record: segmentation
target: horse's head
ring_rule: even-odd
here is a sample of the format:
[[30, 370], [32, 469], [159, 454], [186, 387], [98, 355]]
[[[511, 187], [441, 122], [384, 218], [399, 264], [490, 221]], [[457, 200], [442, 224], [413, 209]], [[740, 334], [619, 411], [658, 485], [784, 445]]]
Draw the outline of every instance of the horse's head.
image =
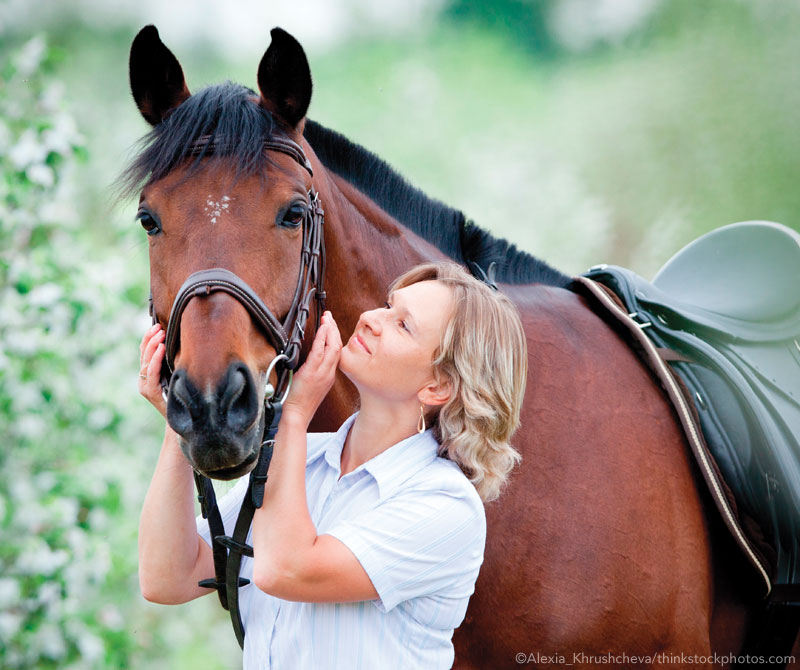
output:
[[[281, 338], [259, 321], [247, 297], [226, 292], [224, 279], [187, 292], [179, 291], [190, 274], [217, 267], [231, 272], [258, 297], [279, 326], [288, 318], [294, 322], [298, 293], [301, 303], [309, 288], [298, 281], [303, 272], [302, 252], [310, 203], [311, 176], [303, 155], [293, 155], [293, 144], [299, 147], [311, 94], [311, 77], [305, 54], [295, 39], [280, 29], [272, 30], [272, 41], [258, 68], [259, 93], [231, 83], [211, 87], [191, 96], [179, 62], [160, 40], [156, 27], [148, 26], [135, 37], [130, 54], [130, 79], [133, 96], [142, 115], [153, 126], [143, 150], [128, 171], [129, 180], [144, 183], [137, 217], [148, 237], [154, 314], [175, 335], [167, 356], [173, 370], [167, 398], [167, 421], [180, 436], [182, 449], [195, 470], [222, 480], [238, 477], [252, 469], [259, 452], [264, 425], [264, 400], [267, 370], [281, 347]], [[177, 296], [185, 301], [182, 312], [171, 312]]]

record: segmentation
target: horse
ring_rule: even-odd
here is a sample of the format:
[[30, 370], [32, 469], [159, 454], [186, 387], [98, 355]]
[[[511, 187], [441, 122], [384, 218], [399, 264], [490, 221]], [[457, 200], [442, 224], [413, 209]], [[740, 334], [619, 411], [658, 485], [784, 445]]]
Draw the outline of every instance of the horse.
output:
[[[222, 268], [242, 279], [280, 321], [293, 308], [304, 243], [300, 224], [309, 211], [312, 189], [324, 207], [324, 295], [343, 332], [352, 332], [360, 313], [382, 303], [391, 280], [418, 263], [448, 259], [485, 268], [496, 262], [495, 282], [518, 306], [527, 336], [529, 371], [521, 427], [513, 442], [523, 457], [501, 498], [485, 506], [488, 530], [484, 562], [463, 623], [454, 633], [455, 670], [556, 666], [707, 667], [740, 650], [761, 598], [748, 567], [722, 526], [668, 402], [647, 369], [608, 324], [570, 286], [572, 278], [472, 223], [463, 213], [423, 194], [374, 154], [307, 117], [312, 91], [310, 67], [300, 43], [277, 27], [258, 67], [258, 91], [228, 82], [190, 94], [180, 64], [151, 25], [135, 36], [130, 55], [130, 86], [140, 113], [153, 127], [123, 179], [130, 192], [141, 191], [138, 219], [148, 237], [153, 312], [163, 325], [186, 277], [209, 268]], [[168, 420], [181, 436], [181, 447], [194, 468], [220, 480], [240, 476], [253, 467], [263, 423], [264, 386], [278, 350], [240, 300], [224, 292], [205, 290], [183, 306], [168, 398]], [[340, 375], [310, 426], [313, 431], [334, 431], [355, 408], [356, 390]], [[269, 149], [283, 138], [300, 147], [309, 165], [287, 151]], [[296, 359], [303, 362], [315, 330], [304, 329]]]

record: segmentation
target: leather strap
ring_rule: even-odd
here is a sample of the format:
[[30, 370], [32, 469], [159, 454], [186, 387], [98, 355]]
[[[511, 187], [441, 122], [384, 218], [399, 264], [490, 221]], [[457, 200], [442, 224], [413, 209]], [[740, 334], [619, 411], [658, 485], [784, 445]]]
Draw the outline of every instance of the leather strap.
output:
[[[180, 324], [183, 313], [191, 300], [218, 291], [225, 291], [241, 303], [264, 332], [284, 364], [278, 375], [277, 389], [287, 389], [292, 370], [297, 367], [312, 299], [316, 299], [316, 325], [318, 329], [325, 306], [326, 294], [324, 290], [325, 254], [323, 225], [324, 213], [318, 194], [312, 188], [309, 192], [309, 208], [303, 220], [303, 238], [299, 274], [291, 306], [282, 324], [251, 287], [235, 274], [223, 268], [213, 268], [194, 273], [188, 277], [178, 292], [169, 315], [165, 344], [165, 363], [162, 367], [162, 388], [166, 394], [180, 343]], [[199, 586], [216, 589], [222, 605], [229, 613], [238, 642], [243, 649], [245, 633], [238, 602], [239, 588], [251, 582], [239, 577], [242, 556], [253, 556], [253, 548], [246, 544], [255, 511], [262, 506], [269, 467], [282, 410], [282, 397], [278, 392], [265, 397], [265, 430], [256, 466], [250, 475], [248, 490], [239, 512], [232, 537], [226, 536], [211, 480], [199, 473], [194, 474], [203, 516], [208, 520], [212, 541], [215, 572], [215, 578], [200, 581]], [[287, 138], [274, 136], [264, 141], [265, 150], [279, 151], [292, 157], [313, 176], [311, 165], [300, 146]], [[195, 144], [190, 153], [199, 156], [211, 155], [222, 145], [211, 136], [203, 136]], [[154, 324], [158, 320], [150, 292], [150, 313]]]
[[[299, 274], [290, 309], [282, 323], [263, 302], [253, 289], [235, 274], [223, 268], [214, 268], [194, 273], [184, 282], [175, 299], [169, 316], [165, 341], [165, 360], [161, 373], [162, 393], [167, 394], [176, 356], [180, 345], [180, 322], [183, 313], [191, 299], [219, 291], [227, 292], [242, 303], [267, 336], [277, 355], [284, 355], [286, 359], [279, 370], [277, 388], [288, 388], [288, 373], [297, 368], [312, 298], [317, 298], [316, 325], [318, 329], [325, 306], [326, 293], [323, 288], [325, 261], [324, 232], [324, 213], [319, 196], [312, 188], [309, 192], [309, 207], [303, 221], [303, 238]], [[288, 138], [276, 135], [264, 140], [264, 149], [286, 153], [313, 175], [311, 165], [300, 146]], [[197, 140], [190, 151], [192, 155], [204, 156], [211, 155], [228, 145], [224, 142], [207, 135]], [[150, 300], [150, 313], [154, 324], [158, 321], [151, 291]]]
[[218, 506], [212, 482], [207, 478], [194, 471], [194, 477], [203, 518], [208, 520], [209, 528], [212, 539], [212, 551], [216, 578], [202, 580], [198, 583], [201, 587], [217, 589], [219, 598], [223, 608], [228, 609], [228, 601], [224, 576], [226, 571], [228, 555], [224, 546], [213, 539], [218, 535], [224, 535], [224, 526]]
[[233, 296], [246, 308], [255, 321], [267, 335], [276, 351], [282, 352], [288, 344], [288, 338], [282, 325], [251, 287], [235, 274], [223, 268], [212, 268], [194, 273], [188, 277], [178, 292], [170, 312], [165, 342], [165, 353], [170, 372], [174, 372], [174, 361], [180, 341], [180, 324], [182, 315], [191, 300], [195, 297], [207, 296], [214, 292], [223, 291]]
[[[239, 577], [241, 566], [242, 556], [254, 557], [253, 547], [247, 544], [247, 539], [255, 512], [263, 503], [264, 493], [274, 446], [274, 439], [277, 432], [282, 411], [281, 401], [269, 402], [270, 415], [267, 423], [266, 440], [262, 445], [257, 464], [251, 473], [247, 492], [243, 499], [232, 536], [226, 536], [219, 512], [208, 516], [214, 554], [215, 578], [200, 581], [199, 586], [216, 589], [223, 607], [228, 610], [237, 640], [243, 649], [245, 631], [239, 608], [239, 588], [247, 585], [251, 581]], [[212, 481], [201, 475], [195, 474], [198, 489], [210, 490], [207, 501], [214, 498]]]
[[[276, 151], [289, 155], [313, 176], [313, 169], [301, 147], [291, 139], [276, 134], [264, 140], [264, 149]], [[218, 139], [211, 135], [203, 135], [198, 138], [189, 149], [189, 155], [203, 157], [213, 155], [220, 151], [226, 152], [232, 150], [233, 142]]]

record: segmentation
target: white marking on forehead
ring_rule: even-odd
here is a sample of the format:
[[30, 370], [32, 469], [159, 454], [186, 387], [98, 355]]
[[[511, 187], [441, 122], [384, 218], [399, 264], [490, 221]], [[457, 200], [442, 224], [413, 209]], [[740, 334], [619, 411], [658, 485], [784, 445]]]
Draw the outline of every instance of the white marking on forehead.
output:
[[216, 223], [218, 218], [229, 209], [229, 204], [232, 198], [224, 194], [219, 201], [214, 201], [212, 194], [208, 194], [205, 206], [204, 207], [204, 211], [209, 217], [212, 225]]

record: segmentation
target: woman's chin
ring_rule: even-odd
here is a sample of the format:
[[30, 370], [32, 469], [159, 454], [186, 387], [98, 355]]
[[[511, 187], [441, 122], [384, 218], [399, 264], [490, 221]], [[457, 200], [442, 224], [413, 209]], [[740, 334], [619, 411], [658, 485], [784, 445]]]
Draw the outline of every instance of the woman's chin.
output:
[[358, 376], [357, 372], [358, 368], [358, 362], [354, 358], [353, 354], [349, 351], [348, 347], [343, 347], [341, 353], [338, 365], [338, 369], [355, 385], [358, 386]]

